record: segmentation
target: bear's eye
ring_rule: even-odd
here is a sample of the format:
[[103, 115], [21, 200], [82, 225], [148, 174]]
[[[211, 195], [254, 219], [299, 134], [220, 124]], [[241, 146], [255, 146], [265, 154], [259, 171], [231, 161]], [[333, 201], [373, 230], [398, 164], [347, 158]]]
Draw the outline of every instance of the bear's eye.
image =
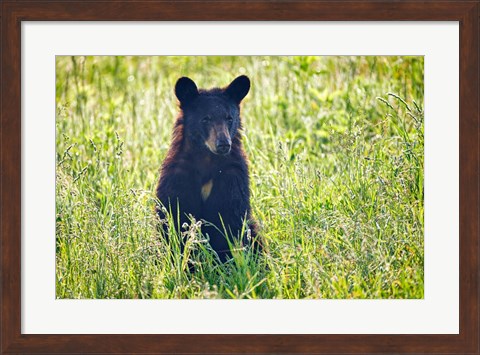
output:
[[205, 124], [210, 122], [211, 120], [210, 116], [204, 116], [206, 117], [202, 118], [201, 122]]
[[233, 117], [231, 116], [227, 116], [227, 120], [230, 124], [233, 120]]

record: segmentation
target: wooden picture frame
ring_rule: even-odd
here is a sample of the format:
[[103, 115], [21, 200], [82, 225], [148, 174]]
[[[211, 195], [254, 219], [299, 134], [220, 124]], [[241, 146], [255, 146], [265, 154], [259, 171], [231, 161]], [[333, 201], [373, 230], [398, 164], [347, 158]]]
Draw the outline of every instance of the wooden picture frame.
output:
[[[68, 0], [62, 1], [4, 0], [1, 5], [1, 117], [0, 121], [1, 227], [1, 354], [26, 353], [202, 353], [388, 353], [479, 353], [479, 217], [479, 19], [479, 1], [319, 1], [312, 0], [286, 1], [255, 0], [249, 1], [139, 1], [125, 0], [97, 1]], [[455, 335], [264, 335], [119, 335], [30, 335], [21, 333], [21, 112], [21, 21], [84, 21], [98, 21], [278, 21], [458, 21], [460, 25], [460, 200], [460, 305], [459, 334]]]

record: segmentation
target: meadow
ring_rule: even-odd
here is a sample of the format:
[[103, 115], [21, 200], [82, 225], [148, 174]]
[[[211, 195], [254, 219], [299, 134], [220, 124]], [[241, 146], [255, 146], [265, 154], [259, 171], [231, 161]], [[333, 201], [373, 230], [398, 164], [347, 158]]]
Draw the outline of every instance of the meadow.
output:
[[[114, 57], [56, 57], [56, 298], [258, 298], [277, 299], [424, 298], [424, 168], [423, 57]], [[169, 146], [172, 126], [179, 112], [173, 89], [178, 77], [189, 76], [202, 88], [227, 85], [239, 74], [249, 75], [253, 86], [242, 104], [243, 143], [250, 160], [251, 202], [254, 216], [259, 222], [267, 252], [258, 258], [249, 250], [235, 252], [233, 259], [224, 264], [218, 264], [195, 223], [183, 232], [188, 244], [183, 258], [176, 245], [167, 245], [155, 211], [155, 189], [159, 176], [159, 168]], [[188, 258], [197, 266], [194, 274], [188, 273]]]

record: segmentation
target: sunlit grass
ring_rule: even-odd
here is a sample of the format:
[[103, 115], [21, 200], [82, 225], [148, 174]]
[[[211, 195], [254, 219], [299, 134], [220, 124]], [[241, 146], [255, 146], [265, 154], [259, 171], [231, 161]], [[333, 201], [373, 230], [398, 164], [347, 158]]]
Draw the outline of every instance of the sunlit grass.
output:
[[[423, 298], [424, 273], [423, 210], [423, 57], [57, 57], [56, 180], [56, 295], [60, 298]], [[250, 250], [234, 252], [234, 259], [225, 264], [218, 264], [195, 223], [182, 231], [189, 242], [183, 257], [174, 238], [168, 246], [161, 234], [160, 224], [172, 221], [159, 221], [154, 212], [156, 203], [154, 191], [159, 175], [158, 169], [169, 146], [172, 126], [178, 111], [172, 87], [180, 76], [189, 76], [201, 87], [224, 86], [239, 74], [249, 75], [253, 87], [243, 103], [244, 145], [251, 162], [250, 166], [253, 214], [259, 222], [269, 252], [259, 259]], [[188, 258], [196, 266], [195, 274], [188, 273]]]

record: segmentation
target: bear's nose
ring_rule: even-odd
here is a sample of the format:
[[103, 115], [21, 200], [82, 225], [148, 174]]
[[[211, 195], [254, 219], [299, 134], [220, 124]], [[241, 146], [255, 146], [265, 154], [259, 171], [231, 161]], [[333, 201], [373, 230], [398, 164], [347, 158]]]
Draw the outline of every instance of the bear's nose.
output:
[[218, 154], [220, 154], [224, 155], [230, 152], [231, 146], [231, 142], [226, 139], [220, 139], [222, 140], [217, 140], [216, 145], [216, 150]]

